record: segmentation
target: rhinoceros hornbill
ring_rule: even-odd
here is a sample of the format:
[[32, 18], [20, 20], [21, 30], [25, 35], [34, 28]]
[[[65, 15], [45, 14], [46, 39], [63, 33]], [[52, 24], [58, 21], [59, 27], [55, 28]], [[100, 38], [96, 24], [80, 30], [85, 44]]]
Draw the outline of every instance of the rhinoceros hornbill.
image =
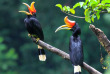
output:
[[67, 15], [64, 19], [64, 20], [66, 24], [67, 25], [63, 25], [57, 28], [55, 32], [56, 32], [63, 29], [69, 30], [73, 32], [72, 36], [70, 37], [69, 48], [70, 61], [71, 61], [74, 68], [74, 74], [81, 74], [81, 66], [83, 66], [83, 51], [82, 42], [79, 35], [81, 34], [81, 30], [78, 24], [74, 21], [69, 20]]
[[[36, 2], [32, 2], [30, 6], [26, 3], [22, 3], [28, 7], [29, 12], [25, 11], [20, 11], [18, 12], [22, 12], [26, 14], [27, 14], [27, 16], [24, 20], [25, 26], [29, 34], [27, 35], [35, 37], [37, 42], [40, 38], [40, 40], [44, 40], [44, 36], [43, 33], [42, 28], [39, 22], [36, 18], [36, 10], [34, 6], [34, 3]], [[38, 44], [38, 48], [39, 60], [41, 61], [45, 61], [46, 59], [46, 57], [44, 49], [39, 45]]]

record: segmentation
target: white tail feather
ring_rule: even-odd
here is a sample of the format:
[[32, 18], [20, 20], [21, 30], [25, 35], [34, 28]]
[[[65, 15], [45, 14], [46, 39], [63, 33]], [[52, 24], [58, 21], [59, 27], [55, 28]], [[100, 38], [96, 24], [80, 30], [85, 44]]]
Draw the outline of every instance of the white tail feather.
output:
[[42, 61], [46, 61], [46, 55], [39, 55], [39, 60]]
[[74, 73], [81, 72], [81, 66], [77, 65], [78, 66], [74, 66]]

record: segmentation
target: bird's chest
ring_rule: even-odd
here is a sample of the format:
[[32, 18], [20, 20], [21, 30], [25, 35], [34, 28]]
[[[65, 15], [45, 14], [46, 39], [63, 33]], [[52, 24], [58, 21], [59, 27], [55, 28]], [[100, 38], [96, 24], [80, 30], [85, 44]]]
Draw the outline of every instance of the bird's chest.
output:
[[69, 52], [74, 51], [73, 53], [79, 52], [81, 48], [81, 42], [80, 38], [76, 38], [72, 37], [70, 39], [69, 50], [71, 51]]
[[31, 23], [29, 22], [25, 24], [26, 28], [28, 29], [32, 29], [33, 27]]
[[76, 48], [80, 46], [80, 42], [72, 42], [73, 49], [75, 47]]
[[35, 29], [33, 22], [32, 24], [31, 21], [29, 21], [25, 23], [26, 28], [29, 33], [32, 34], [34, 33], [34, 29]]

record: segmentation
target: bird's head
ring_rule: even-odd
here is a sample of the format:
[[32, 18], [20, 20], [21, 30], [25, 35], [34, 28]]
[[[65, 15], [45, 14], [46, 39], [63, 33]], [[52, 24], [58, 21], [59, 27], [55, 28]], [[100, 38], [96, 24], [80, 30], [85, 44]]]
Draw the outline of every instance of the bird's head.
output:
[[36, 13], [36, 8], [35, 10], [34, 3], [36, 2], [32, 2], [30, 6], [26, 3], [22, 3], [28, 7], [29, 12], [25, 11], [20, 11], [18, 12], [22, 12], [28, 15], [32, 15]]
[[64, 21], [66, 25], [63, 25], [57, 28], [55, 32], [57, 32], [57, 31], [65, 29], [66, 30], [73, 30], [71, 29], [75, 26], [76, 22], [74, 21], [69, 20], [67, 15], [64, 19]]

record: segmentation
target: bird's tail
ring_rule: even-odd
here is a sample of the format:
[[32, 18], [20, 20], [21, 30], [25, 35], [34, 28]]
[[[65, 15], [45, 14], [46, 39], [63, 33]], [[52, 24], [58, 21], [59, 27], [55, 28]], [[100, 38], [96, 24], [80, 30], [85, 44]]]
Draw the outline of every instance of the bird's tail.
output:
[[74, 74], [81, 74], [81, 66], [79, 65], [75, 66], [74, 64]]
[[46, 61], [46, 55], [44, 49], [39, 45], [38, 44], [38, 48], [39, 60], [42, 61]]

